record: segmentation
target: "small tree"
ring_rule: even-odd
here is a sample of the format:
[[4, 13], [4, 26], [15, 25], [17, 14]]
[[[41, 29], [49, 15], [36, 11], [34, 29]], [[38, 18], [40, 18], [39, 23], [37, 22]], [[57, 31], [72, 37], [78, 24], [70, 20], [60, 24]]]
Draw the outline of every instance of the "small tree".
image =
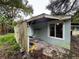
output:
[[12, 30], [13, 29], [12, 22], [14, 20], [10, 19], [8, 21], [8, 18], [4, 15], [0, 15], [0, 34], [5, 34], [9, 32], [9, 30]]
[[3, 28], [5, 25], [5, 23], [9, 23], [6, 25], [11, 26], [12, 23], [10, 22], [14, 21], [10, 19], [17, 17], [16, 16], [16, 14], [17, 14], [19, 10], [23, 10], [21, 11], [28, 15], [32, 13], [33, 11], [32, 7], [31, 6], [27, 6], [28, 1], [26, 0], [26, 4], [24, 4], [23, 5], [22, 0], [0, 0], [0, 22], [2, 25], [0, 29], [1, 29], [1, 32], [5, 33], [5, 30], [4, 32]]
[[79, 23], [79, 11], [77, 11], [72, 18], [72, 23]]
[[[33, 13], [33, 10], [32, 7], [28, 5], [28, 1], [26, 0], [26, 3], [25, 4], [23, 4], [22, 0], [0, 0], [0, 10], [1, 11], [0, 14], [4, 15], [5, 14], [7, 17], [12, 19], [12, 18], [15, 18], [17, 13], [18, 13], [19, 10], [20, 10], [25, 13], [24, 14], [26, 14], [26, 16], [29, 15]], [[16, 37], [16, 40], [17, 40], [22, 43], [19, 43], [21, 45], [21, 47], [24, 46], [23, 49], [26, 50], [27, 53], [28, 51], [26, 50], [27, 48], [26, 49], [27, 45], [29, 42], [26, 42], [26, 40], [28, 40], [28, 38], [26, 37], [27, 34], [24, 34], [24, 36], [19, 39], [17, 39], [17, 37]], [[27, 32], [27, 29], [23, 29], [24, 31], [22, 32], [22, 35], [25, 30]], [[24, 41], [23, 42], [21, 40], [23, 39]], [[18, 34], [15, 30], [16, 34]], [[27, 23], [26, 26], [27, 26]], [[27, 27], [24, 27], [27, 28]], [[2, 22], [3, 22], [3, 21]], [[26, 37], [26, 38], [25, 37]], [[24, 39], [23, 38], [24, 38]], [[25, 42], [24, 41], [25, 41]]]

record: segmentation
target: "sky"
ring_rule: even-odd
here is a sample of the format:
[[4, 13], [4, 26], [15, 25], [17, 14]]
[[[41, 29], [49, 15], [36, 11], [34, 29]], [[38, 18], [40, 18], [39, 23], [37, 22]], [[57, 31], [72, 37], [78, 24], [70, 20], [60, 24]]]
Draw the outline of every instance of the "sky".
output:
[[46, 7], [49, 3], [49, 0], [28, 0], [30, 5], [32, 5], [34, 11], [32, 12], [34, 12], [33, 15], [34, 16], [38, 15], [43, 13], [50, 14], [50, 11], [46, 9]]

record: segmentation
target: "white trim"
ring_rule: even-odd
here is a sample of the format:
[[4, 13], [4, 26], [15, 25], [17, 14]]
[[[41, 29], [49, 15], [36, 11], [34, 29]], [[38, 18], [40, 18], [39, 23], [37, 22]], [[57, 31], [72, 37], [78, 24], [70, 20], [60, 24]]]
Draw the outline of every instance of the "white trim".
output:
[[[50, 23], [48, 23], [48, 37], [49, 37], [53, 39], [64, 40], [64, 34], [63, 36], [62, 34], [63, 37], [61, 38], [50, 36], [50, 28], [49, 27]], [[55, 26], [56, 28], [56, 23]], [[63, 27], [64, 29], [64, 26]], [[63, 32], [64, 32], [64, 31], [63, 30]], [[56, 37], [56, 34], [55, 35]]]
[[54, 37], [52, 36], [47, 36], [53, 39], [64, 40], [63, 38]]
[[[55, 26], [53, 27], [55, 27], [54, 29], [55, 33], [54, 31], [55, 38], [56, 36], [56, 23]], [[52, 37], [51, 35], [50, 37]], [[49, 25], [49, 27], [50, 27], [50, 26]], [[49, 31], [50, 31], [50, 30], [49, 29]]]
[[65, 33], [66, 29], [65, 31], [66, 27], [65, 29], [65, 23], [63, 23], [63, 40], [65, 40]]
[[67, 20], [71, 18], [71, 16], [54, 16], [46, 14], [41, 14], [37, 16], [35, 16], [27, 20], [27, 22], [29, 22], [35, 20], [42, 18], [46, 18], [53, 19], [57, 19], [61, 21], [62, 20]]

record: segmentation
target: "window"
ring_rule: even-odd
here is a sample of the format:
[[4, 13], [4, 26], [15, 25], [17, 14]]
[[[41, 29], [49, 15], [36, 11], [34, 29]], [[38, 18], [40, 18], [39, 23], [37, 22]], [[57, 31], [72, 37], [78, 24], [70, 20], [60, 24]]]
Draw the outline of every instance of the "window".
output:
[[63, 38], [63, 24], [62, 23], [58, 23], [56, 24], [50, 24], [49, 27], [50, 32], [50, 36], [54, 37]]

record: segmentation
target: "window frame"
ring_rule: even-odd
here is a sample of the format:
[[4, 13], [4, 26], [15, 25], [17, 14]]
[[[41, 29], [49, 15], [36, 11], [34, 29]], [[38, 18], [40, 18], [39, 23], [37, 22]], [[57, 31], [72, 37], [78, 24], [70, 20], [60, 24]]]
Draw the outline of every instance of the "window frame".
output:
[[[48, 23], [48, 37], [52, 38], [53, 39], [64, 40], [63, 37], [65, 36], [62, 34], [62, 38], [56, 37], [56, 30], [54, 28], [55, 32], [55, 36], [50, 36], [50, 24], [55, 24], [55, 28], [56, 28], [56, 24], [58, 23]], [[63, 31], [65, 30], [62, 30], [62, 33], [64, 33]], [[62, 22], [62, 27], [63, 27], [63, 23]], [[62, 28], [62, 29], [63, 29], [63, 28]]]

